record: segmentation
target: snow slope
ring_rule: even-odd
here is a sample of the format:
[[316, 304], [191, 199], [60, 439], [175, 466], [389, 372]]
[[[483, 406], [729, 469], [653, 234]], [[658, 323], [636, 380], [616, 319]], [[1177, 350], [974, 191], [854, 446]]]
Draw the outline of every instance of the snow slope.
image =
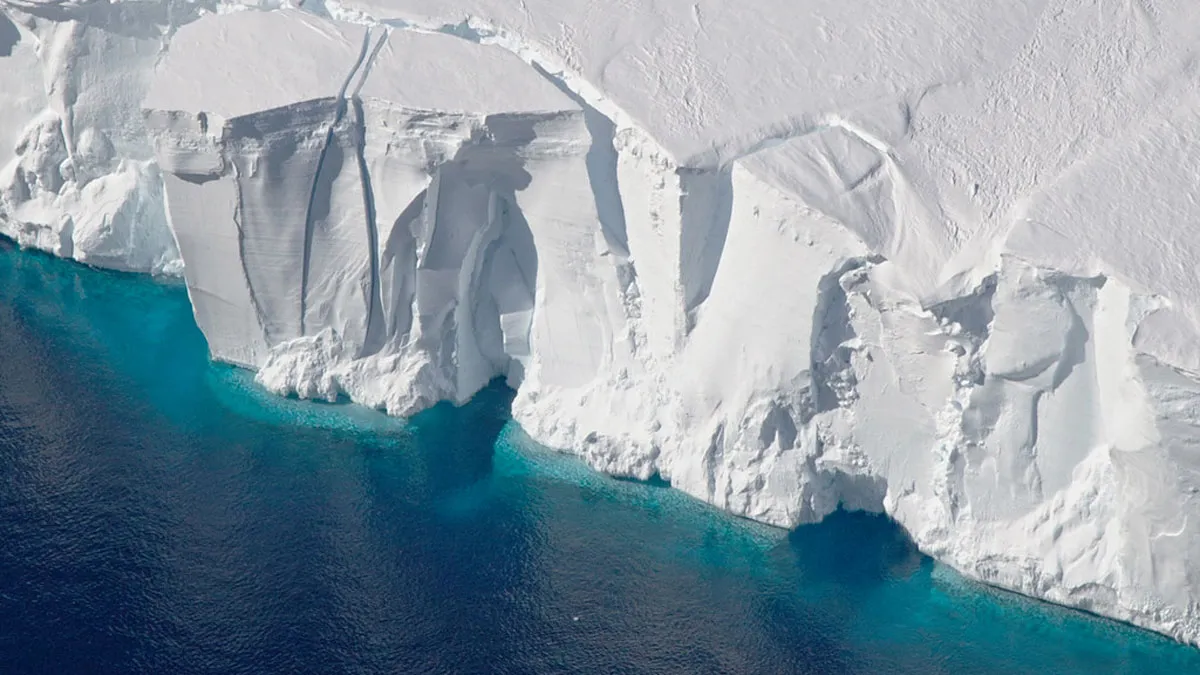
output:
[[890, 513], [925, 551], [980, 580], [1200, 642], [1200, 299], [1193, 177], [1200, 168], [1200, 89], [1196, 75], [1200, 7], [1179, 1], [1031, 0], [1010, 3], [662, 0], [444, 0], [344, 0], [278, 12], [173, 0], [3, 3], [0, 26], [0, 152], [0, 233], [93, 264], [154, 271], [183, 270], [198, 321], [216, 358], [258, 369], [259, 382], [280, 393], [353, 400], [404, 416], [444, 399], [464, 401], [497, 374], [518, 388], [513, 414], [535, 440], [579, 454], [602, 472], [669, 479], [673, 486], [740, 515], [784, 526], [819, 520], [840, 505]]

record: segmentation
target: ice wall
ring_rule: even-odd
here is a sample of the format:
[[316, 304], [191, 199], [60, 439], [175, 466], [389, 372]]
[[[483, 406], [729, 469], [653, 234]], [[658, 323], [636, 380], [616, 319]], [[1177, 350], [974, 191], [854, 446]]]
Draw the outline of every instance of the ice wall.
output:
[[[590, 144], [581, 108], [510, 53], [445, 36], [334, 22], [301, 12], [244, 12], [204, 18], [177, 34], [143, 103], [166, 181], [171, 222], [188, 268], [186, 276], [198, 319], [215, 357], [256, 368], [270, 388], [333, 399], [342, 394], [404, 416], [444, 399], [464, 401], [499, 374], [518, 384], [537, 340], [540, 376], [570, 384], [595, 378], [604, 346], [604, 283], [616, 283], [614, 269], [597, 248], [596, 212], [585, 161]], [[266, 31], [293, 46], [245, 68], [234, 55], [246, 54]]]
[[0, 2], [0, 234], [23, 244], [99, 266], [140, 271], [178, 273], [179, 258], [164, 218], [161, 179], [139, 113], [142, 95], [169, 28], [172, 9], [194, 15], [198, 6], [152, 2]]
[[588, 0], [362, 0], [267, 12], [172, 2], [8, 3], [1, 33], [0, 140], [15, 147], [0, 200], [0, 231], [24, 242], [97, 264], [151, 270], [183, 267], [197, 319], [216, 358], [251, 367], [271, 390], [327, 400], [342, 396], [404, 416], [444, 399], [463, 401], [498, 374], [518, 389], [513, 415], [536, 440], [580, 455], [602, 472], [668, 479], [674, 487], [743, 516], [785, 526], [818, 520], [840, 506], [888, 512], [923, 550], [980, 580], [1200, 642], [1200, 505], [1200, 365], [1193, 193], [1198, 13], [1187, 3], [1124, 4], [1045, 0], [973, 6], [950, 0], [913, 3], [762, 0], [628, 3], [622, 12]]

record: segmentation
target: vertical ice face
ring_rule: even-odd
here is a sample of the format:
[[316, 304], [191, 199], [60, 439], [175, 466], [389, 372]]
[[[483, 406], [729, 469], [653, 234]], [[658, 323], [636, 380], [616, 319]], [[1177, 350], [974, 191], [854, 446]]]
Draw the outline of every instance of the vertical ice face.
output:
[[[178, 31], [143, 103], [197, 317], [216, 357], [258, 368], [260, 381], [276, 391], [353, 400], [405, 415], [444, 399], [463, 401], [498, 374], [518, 388], [513, 414], [536, 440], [578, 452], [599, 470], [645, 478], [658, 473], [680, 489], [735, 513], [780, 525], [813, 522], [841, 506], [886, 511], [904, 525], [923, 549], [989, 582], [1197, 640], [1191, 577], [1200, 537], [1189, 528], [1195, 487], [1190, 410], [1200, 385], [1153, 359], [1181, 324], [1177, 308], [1122, 281], [1038, 248], [1038, 219], [1064, 221], [1059, 199], [1032, 199], [1022, 206], [1031, 218], [1007, 232], [996, 229], [922, 160], [953, 126], [913, 136], [926, 123], [908, 94], [794, 119], [763, 138], [729, 138], [704, 152], [668, 133], [665, 145], [624, 116], [608, 117], [545, 68], [535, 46], [492, 33], [535, 67], [492, 45], [470, 24], [453, 36], [339, 23], [295, 12], [206, 17]], [[262, 55], [255, 43], [268, 30], [294, 48]], [[925, 111], [948, 105], [934, 86]], [[1101, 168], [1083, 165], [1064, 187]], [[256, 54], [256, 68], [245, 69], [239, 54]], [[1001, 175], [1019, 182], [1024, 166]]]
[[[161, 182], [138, 110], [151, 70], [172, 19], [161, 2], [93, 3], [60, 3], [20, 2], [0, 6], [0, 233], [28, 245], [99, 266], [154, 272], [178, 272], [179, 258], [165, 220]], [[184, 21], [195, 9], [180, 2], [175, 18]]]
[[[590, 139], [579, 107], [509, 53], [446, 36], [363, 28], [295, 12], [214, 15], [187, 26], [175, 37], [144, 103], [167, 184], [171, 223], [188, 267], [187, 282], [214, 357], [258, 368], [272, 388], [328, 397], [346, 393], [401, 414], [446, 398], [463, 401], [497, 375], [509, 375], [515, 384], [530, 367], [547, 383], [578, 384], [596, 377], [611, 333], [603, 286], [614, 274], [598, 248], [601, 231], [585, 165]], [[254, 45], [267, 30], [294, 46], [246, 68], [239, 55], [255, 53]]]

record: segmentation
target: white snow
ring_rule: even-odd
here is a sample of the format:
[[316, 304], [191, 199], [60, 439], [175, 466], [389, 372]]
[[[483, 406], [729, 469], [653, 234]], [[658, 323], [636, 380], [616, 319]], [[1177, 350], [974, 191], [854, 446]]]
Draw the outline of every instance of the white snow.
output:
[[888, 512], [926, 552], [980, 580], [1200, 642], [1200, 245], [1191, 232], [1200, 215], [1192, 179], [1200, 170], [1199, 6], [1182, 1], [1029, 0], [987, 4], [940, 0], [726, 0], [598, 2], [594, 0], [328, 0], [296, 9], [167, 0], [82, 3], [0, 0], [0, 154], [0, 216], [0, 234], [96, 265], [183, 274], [213, 357], [254, 368], [268, 389], [318, 399], [342, 396], [404, 416], [444, 399], [463, 402], [498, 374], [518, 389], [513, 415], [537, 441], [582, 455], [597, 470], [646, 478], [658, 473], [678, 488], [737, 514], [784, 526], [816, 521], [841, 506]]
[[[0, 49], [0, 182], [0, 234], [22, 243], [97, 266], [177, 274], [181, 265], [163, 213], [162, 183], [139, 112], [142, 94], [161, 43], [154, 21], [165, 6], [152, 2], [115, 5], [29, 2], [0, 7], [0, 34], [18, 34], [16, 42]], [[103, 27], [94, 27], [79, 18], [97, 22]], [[0, 45], [12, 39], [0, 37]]]

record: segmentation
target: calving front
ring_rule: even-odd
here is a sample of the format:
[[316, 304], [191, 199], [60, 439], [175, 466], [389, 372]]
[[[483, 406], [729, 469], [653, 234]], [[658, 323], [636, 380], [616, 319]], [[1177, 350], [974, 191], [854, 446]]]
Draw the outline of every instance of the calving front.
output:
[[[1162, 31], [1158, 51], [1130, 47], [1123, 59], [1058, 83], [1042, 37], [1071, 35], [1100, 51], [1112, 25], [1042, 3], [976, 11], [936, 2], [854, 18], [823, 0], [802, 3], [833, 34], [895, 29], [896, 41], [812, 48], [767, 42], [760, 16], [799, 11], [789, 3], [755, 0], [734, 16], [717, 3], [700, 2], [683, 17], [652, 2], [634, 3], [630, 16], [593, 17], [589, 2], [529, 2], [525, 14], [490, 0], [463, 1], [458, 22], [394, 3], [330, 6], [330, 11], [209, 11], [189, 3], [11, 4], [4, 11], [21, 27], [0, 81], [21, 86], [0, 97], [0, 132], [22, 139], [2, 178], [0, 230], [24, 243], [97, 264], [146, 270], [183, 268], [195, 314], [214, 357], [258, 370], [259, 382], [278, 393], [354, 401], [406, 416], [442, 400], [465, 401], [498, 375], [517, 389], [513, 415], [537, 441], [582, 455], [598, 470], [646, 478], [659, 473], [675, 487], [735, 513], [782, 526], [817, 521], [841, 506], [891, 514], [925, 551], [985, 581], [1200, 642], [1199, 532], [1200, 422], [1194, 319], [1200, 288], [1183, 267], [1195, 243], [1185, 227], [1200, 211], [1175, 189], [1155, 195], [1152, 159], [1165, 156], [1186, 169], [1200, 153], [1170, 142], [1200, 94], [1173, 64], [1195, 51], [1180, 25], [1200, 25], [1185, 12]], [[904, 26], [946, 31], [952, 21], [979, 40], [910, 41]], [[1155, 222], [1128, 222], [1138, 199]], [[664, 23], [661, 35], [637, 27], [653, 15]], [[610, 28], [609, 42], [574, 26]], [[1160, 88], [1143, 87], [1143, 73], [1158, 73]]]

